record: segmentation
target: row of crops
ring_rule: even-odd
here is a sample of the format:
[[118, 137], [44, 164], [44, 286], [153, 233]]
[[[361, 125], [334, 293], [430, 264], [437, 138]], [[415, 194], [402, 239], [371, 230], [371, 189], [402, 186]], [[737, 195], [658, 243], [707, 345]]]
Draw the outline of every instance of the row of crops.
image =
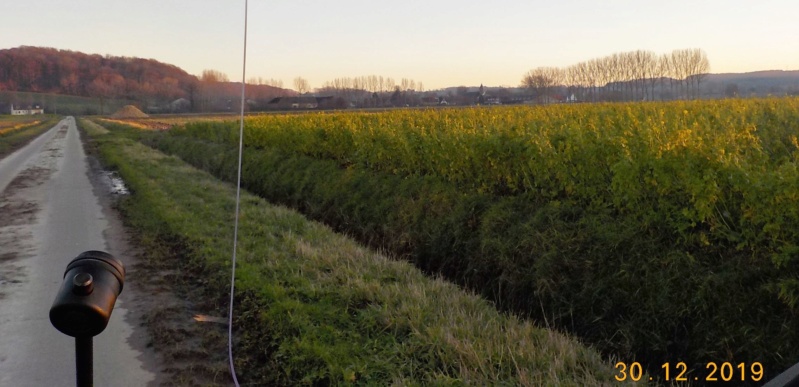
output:
[[[799, 360], [799, 331], [794, 316], [799, 296], [799, 98], [785, 99], [519, 107], [261, 116], [246, 119], [244, 185], [270, 200], [294, 206], [375, 246], [386, 249], [480, 292], [500, 306], [578, 334], [607, 352], [647, 361], [652, 368], [664, 361], [762, 361], [769, 370], [779, 370]], [[232, 178], [237, 141], [237, 124], [195, 122], [164, 134], [150, 134], [146, 141], [226, 178]]]
[[[397, 111], [377, 114], [363, 113], [269, 116], [247, 119], [246, 146], [254, 148], [274, 148], [315, 158], [334, 160], [343, 167], [356, 167], [402, 176], [435, 176], [466, 190], [498, 195], [529, 193], [551, 200], [567, 200], [586, 206], [612, 207], [621, 213], [632, 215], [648, 223], [664, 221], [687, 238], [703, 227], [699, 236], [705, 244], [720, 239], [750, 248], [769, 247], [776, 260], [787, 259], [799, 240], [799, 192], [797, 162], [799, 158], [799, 98], [782, 100], [683, 102], [664, 104], [610, 105], [574, 105], [545, 109], [511, 108], [411, 111]], [[211, 124], [191, 124], [191, 136], [235, 144], [237, 133]]]

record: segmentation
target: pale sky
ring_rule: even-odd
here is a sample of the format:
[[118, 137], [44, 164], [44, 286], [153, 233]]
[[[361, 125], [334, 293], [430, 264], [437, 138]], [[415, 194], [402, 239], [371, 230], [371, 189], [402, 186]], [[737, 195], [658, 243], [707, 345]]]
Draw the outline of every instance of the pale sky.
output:
[[[615, 53], [640, 49], [662, 54], [675, 49], [700, 48], [706, 51], [713, 73], [779, 69], [799, 71], [799, 0], [551, 0], [547, 1], [519, 0], [406, 0], [402, 1], [358, 0], [311, 1], [303, 0], [249, 0], [247, 77], [280, 78], [289, 89], [294, 78], [301, 75], [315, 88], [334, 78], [373, 75], [422, 81], [426, 90], [458, 85], [517, 86], [525, 72], [538, 66], [565, 66]], [[231, 80], [241, 80], [244, 0], [34, 0], [0, 8], [0, 50], [24, 45], [60, 48], [94, 54], [150, 58], [177, 66], [197, 76], [205, 69], [215, 69], [227, 74]]]

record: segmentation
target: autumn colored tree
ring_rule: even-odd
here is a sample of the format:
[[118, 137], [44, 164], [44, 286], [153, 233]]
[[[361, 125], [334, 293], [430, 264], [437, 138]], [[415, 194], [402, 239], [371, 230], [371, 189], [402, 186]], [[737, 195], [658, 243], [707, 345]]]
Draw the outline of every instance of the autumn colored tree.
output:
[[211, 69], [205, 69], [202, 73], [200, 80], [205, 83], [211, 84], [221, 82], [230, 82], [228, 76], [220, 71]]
[[[192, 75], [175, 66], [148, 59], [92, 54], [49, 48], [23, 46], [15, 48], [0, 50], [0, 90], [38, 92], [99, 98], [101, 110], [105, 111], [107, 99], [123, 99], [137, 101], [140, 105], [164, 107], [178, 98], [188, 98], [192, 111], [201, 111], [205, 108], [213, 110], [227, 109], [227, 101], [235, 99], [240, 92], [240, 86], [230, 82], [226, 74], [216, 70], [206, 70], [199, 76]], [[260, 81], [261, 85], [254, 89], [256, 98], [266, 99], [288, 93], [279, 81], [271, 79]]]
[[170, 97], [187, 95], [190, 85], [197, 81], [197, 78], [174, 66], [147, 59], [92, 55], [72, 51], [47, 48], [22, 46], [17, 48], [0, 50], [0, 84], [4, 89], [12, 91], [27, 91], [86, 96], [99, 96], [128, 99], [159, 98], [157, 93], [166, 91], [143, 86], [148, 83], [153, 85], [166, 84]]

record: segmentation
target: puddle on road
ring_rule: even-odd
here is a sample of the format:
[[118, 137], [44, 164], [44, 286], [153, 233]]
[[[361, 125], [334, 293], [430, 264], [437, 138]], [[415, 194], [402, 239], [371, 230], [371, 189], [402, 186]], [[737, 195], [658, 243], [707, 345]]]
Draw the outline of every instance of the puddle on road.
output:
[[118, 195], [129, 195], [129, 191], [124, 182], [117, 172], [113, 171], [105, 171], [104, 175], [107, 180], [108, 189], [111, 194]]

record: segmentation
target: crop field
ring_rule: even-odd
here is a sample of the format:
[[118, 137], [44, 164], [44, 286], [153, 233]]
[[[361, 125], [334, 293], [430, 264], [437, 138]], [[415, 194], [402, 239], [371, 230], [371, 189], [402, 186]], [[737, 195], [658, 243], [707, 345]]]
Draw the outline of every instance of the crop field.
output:
[[[683, 238], [700, 237], [700, 245], [714, 241], [735, 241], [739, 248], [756, 248], [768, 243], [773, 260], [779, 261], [779, 253], [795, 249], [797, 217], [796, 163], [799, 159], [799, 99], [782, 100], [624, 105], [559, 106], [549, 109], [509, 108], [457, 110], [403, 111], [384, 113], [350, 113], [268, 116], [247, 119], [245, 145], [255, 149], [278, 149], [288, 153], [335, 161], [343, 168], [356, 168], [397, 176], [431, 176], [468, 191], [499, 196], [529, 194], [546, 200], [572, 202], [586, 208], [610, 208], [621, 214], [652, 222], [663, 222]], [[235, 145], [237, 133], [226, 126], [195, 124], [184, 130], [193, 137]]]
[[0, 116], [0, 158], [11, 153], [48, 129], [50, 129], [57, 121], [54, 116], [50, 115], [28, 116], [7, 116]]
[[[612, 363], [572, 337], [498, 311], [487, 301], [442, 279], [429, 277], [409, 263], [393, 260], [293, 211], [244, 192], [242, 198], [236, 304], [234, 315], [236, 366], [242, 385], [521, 385], [614, 385]], [[82, 119], [80, 124], [107, 167], [117, 170], [133, 193], [117, 204], [141, 249], [147, 270], [173, 284], [195, 283], [197, 287], [184, 291], [187, 298], [202, 303], [211, 315], [225, 315], [223, 296], [229, 288], [230, 247], [235, 187], [181, 161], [126, 138], [132, 129], [123, 130], [117, 125], [102, 126]], [[155, 348], [168, 360], [169, 385], [217, 385], [220, 380], [228, 380], [226, 354], [221, 328], [185, 328], [186, 313], [158, 306], [147, 320]], [[180, 323], [172, 327], [163, 321], [176, 316]]]
[[[799, 289], [799, 98], [776, 99], [508, 107], [367, 113], [311, 113], [300, 115], [264, 115], [245, 119], [243, 186], [271, 202], [284, 204], [372, 246], [479, 293], [501, 309], [575, 335], [609, 355], [642, 362], [655, 374], [664, 362], [684, 362], [701, 374], [707, 362], [762, 363], [770, 377], [799, 361], [799, 322], [796, 318]], [[227, 181], [235, 180], [238, 122], [205, 122], [200, 119], [163, 132], [140, 132], [135, 135], [144, 143], [174, 155]]]
[[20, 116], [0, 115], [0, 135], [2, 135], [29, 126], [35, 125], [41, 122], [43, 118], [35, 116]]

